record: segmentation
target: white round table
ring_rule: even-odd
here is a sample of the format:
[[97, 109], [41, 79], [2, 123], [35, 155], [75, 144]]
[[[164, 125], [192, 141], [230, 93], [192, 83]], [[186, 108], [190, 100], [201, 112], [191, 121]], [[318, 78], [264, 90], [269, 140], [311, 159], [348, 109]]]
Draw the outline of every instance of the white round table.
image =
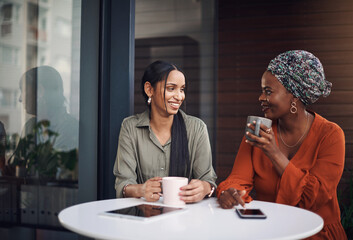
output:
[[[61, 211], [59, 215], [59, 221], [65, 228], [82, 235], [98, 239], [142, 239], [146, 240], [151, 239], [155, 240], [160, 239], [238, 239], [244, 240], [251, 239], [261, 240], [262, 239], [302, 239], [313, 235], [321, 230], [323, 226], [323, 219], [318, 215], [312, 212], [299, 208], [285, 205], [259, 201], [253, 201], [245, 206], [248, 208], [259, 208], [267, 215], [267, 219], [240, 219], [233, 208], [226, 210], [219, 207], [216, 198], [207, 199], [195, 204], [187, 204], [185, 211], [167, 216], [159, 217], [152, 221], [143, 221], [113, 217], [102, 216], [102, 212], [135, 205], [142, 203], [146, 203], [143, 199], [129, 198], [125, 199], [116, 199], [106, 200], [84, 203], [69, 207]], [[154, 203], [161, 204], [161, 201]]]

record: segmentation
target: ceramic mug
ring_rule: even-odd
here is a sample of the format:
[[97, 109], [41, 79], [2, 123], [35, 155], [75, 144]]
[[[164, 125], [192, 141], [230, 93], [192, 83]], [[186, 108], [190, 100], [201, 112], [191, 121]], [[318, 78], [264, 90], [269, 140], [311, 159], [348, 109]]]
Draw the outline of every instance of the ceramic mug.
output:
[[188, 183], [188, 178], [182, 177], [163, 177], [162, 180], [163, 199], [163, 203], [167, 205], [180, 206], [185, 205], [185, 201], [180, 200], [179, 192], [180, 194], [180, 188], [187, 185]]
[[[248, 116], [247, 121], [247, 124], [245, 129], [245, 133], [248, 132], [249, 132], [257, 136], [261, 136], [259, 135], [260, 131], [260, 125], [261, 123], [265, 125], [266, 127], [271, 128], [272, 124], [272, 120], [267, 118], [256, 116]], [[254, 120], [256, 122], [255, 127], [255, 131], [252, 130], [252, 129], [247, 126], [248, 124], [248, 123], [253, 124]], [[250, 141], [254, 141], [254, 140], [250, 138], [250, 137], [245, 134], [246, 139]]]

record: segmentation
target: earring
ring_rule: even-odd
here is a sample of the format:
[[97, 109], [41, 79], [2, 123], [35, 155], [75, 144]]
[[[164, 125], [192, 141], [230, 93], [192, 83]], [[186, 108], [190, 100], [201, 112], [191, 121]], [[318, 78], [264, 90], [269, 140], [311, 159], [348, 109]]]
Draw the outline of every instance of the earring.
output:
[[292, 114], [298, 113], [297, 112], [296, 102], [292, 101], [294, 102], [291, 102], [291, 106], [290, 111]]
[[151, 103], [151, 99], [152, 100], [150, 96], [147, 101], [148, 105], [152, 104]]

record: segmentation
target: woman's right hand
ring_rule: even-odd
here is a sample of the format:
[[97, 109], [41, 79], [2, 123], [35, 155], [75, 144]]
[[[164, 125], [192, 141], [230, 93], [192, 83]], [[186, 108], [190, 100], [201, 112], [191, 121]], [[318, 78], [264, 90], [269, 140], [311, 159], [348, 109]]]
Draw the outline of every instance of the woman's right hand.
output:
[[233, 188], [230, 188], [222, 192], [221, 195], [219, 197], [218, 201], [221, 207], [225, 209], [229, 209], [240, 204], [241, 206], [245, 207], [245, 203], [243, 199], [242, 200], [242, 196], [244, 196], [246, 192], [245, 190], [237, 190]]
[[162, 178], [160, 177], [155, 177], [148, 180], [143, 184], [142, 185], [141, 190], [142, 192], [142, 196], [147, 200], [145, 201], [151, 202], [158, 201], [160, 197], [161, 189], [161, 182]]

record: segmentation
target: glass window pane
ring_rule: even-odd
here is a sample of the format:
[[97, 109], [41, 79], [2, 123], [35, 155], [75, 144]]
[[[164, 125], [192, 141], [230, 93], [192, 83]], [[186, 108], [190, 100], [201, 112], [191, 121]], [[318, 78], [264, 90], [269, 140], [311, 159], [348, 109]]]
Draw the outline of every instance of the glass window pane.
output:
[[[38, 226], [55, 229], [62, 229], [57, 217], [58, 212], [68, 206], [75, 204], [77, 200], [78, 172], [77, 167], [78, 156], [79, 116], [79, 75], [81, 0], [62, 0], [58, 1], [50, 0], [31, 1], [27, 0], [0, 0], [0, 9], [1, 13], [0, 22], [1, 31], [0, 38], [0, 168], [0, 221], [18, 226], [24, 225], [34, 228]], [[37, 235], [45, 236], [45, 231], [37, 230]], [[7, 211], [8, 215], [2, 215]]]

